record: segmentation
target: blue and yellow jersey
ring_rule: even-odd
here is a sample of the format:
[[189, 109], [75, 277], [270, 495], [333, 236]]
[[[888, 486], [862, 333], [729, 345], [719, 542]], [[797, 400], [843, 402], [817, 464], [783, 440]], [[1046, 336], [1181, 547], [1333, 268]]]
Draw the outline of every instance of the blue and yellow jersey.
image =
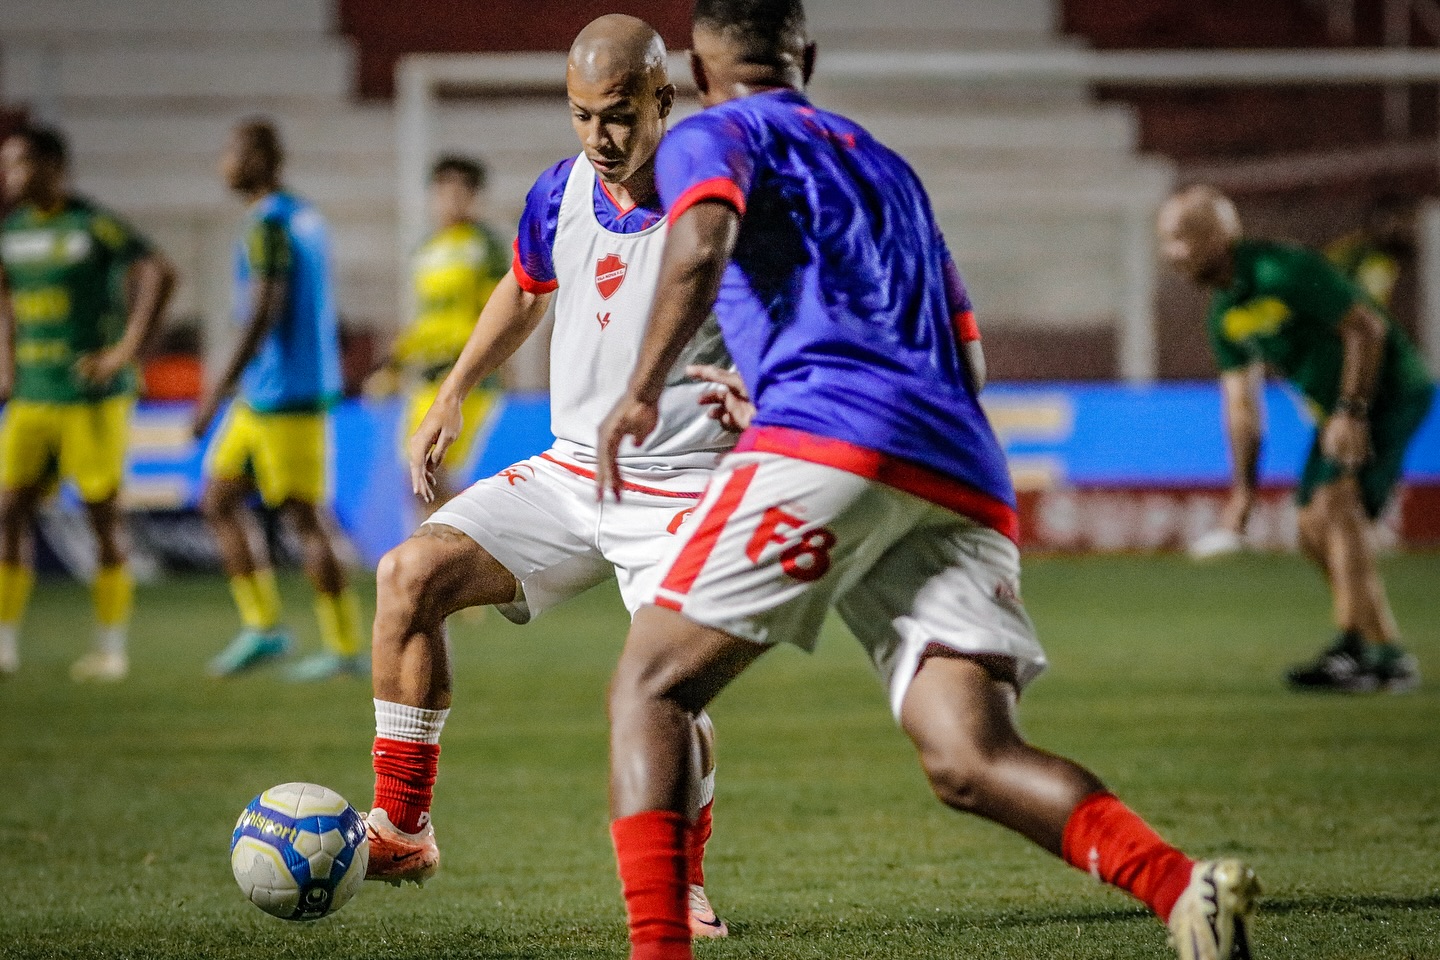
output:
[[285, 294], [284, 310], [241, 375], [240, 400], [258, 412], [296, 412], [325, 410], [341, 393], [337, 308], [332, 271], [329, 229], [320, 214], [305, 202], [287, 193], [277, 191], [254, 204], [248, 214], [244, 234], [235, 255], [236, 321], [245, 326], [251, 321], [254, 292], [262, 279], [283, 281]]
[[486, 301], [509, 268], [509, 250], [499, 236], [483, 223], [469, 222], [443, 229], [427, 240], [415, 256], [413, 270], [415, 319], [396, 342], [392, 353], [398, 362], [428, 380], [442, 379], [458, 358]]

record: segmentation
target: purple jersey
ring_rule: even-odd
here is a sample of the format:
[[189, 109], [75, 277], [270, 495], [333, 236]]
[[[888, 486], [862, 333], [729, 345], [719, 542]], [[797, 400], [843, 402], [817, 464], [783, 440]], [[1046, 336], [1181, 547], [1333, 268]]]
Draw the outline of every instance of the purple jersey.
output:
[[742, 228], [715, 307], [729, 349], [758, 409], [754, 424], [736, 449], [777, 452], [859, 473], [949, 507], [1018, 539], [1014, 492], [1003, 452], [970, 384], [960, 345], [976, 336], [971, 305], [919, 180], [904, 160], [845, 117], [814, 108], [802, 94], [786, 90], [753, 95], [713, 107], [683, 121], [662, 141], [656, 164], [658, 188], [672, 224], [695, 202], [719, 199], [742, 213]]
[[[556, 164], [542, 173], [528, 193], [515, 244], [514, 274], [520, 286], [529, 292], [538, 294], [554, 291], [559, 283], [555, 270], [553, 252], [565, 189], [577, 158], [571, 157]], [[623, 208], [597, 175], [592, 199], [595, 215], [601, 226], [617, 234], [639, 234], [656, 225], [665, 215], [656, 207], [634, 206]]]

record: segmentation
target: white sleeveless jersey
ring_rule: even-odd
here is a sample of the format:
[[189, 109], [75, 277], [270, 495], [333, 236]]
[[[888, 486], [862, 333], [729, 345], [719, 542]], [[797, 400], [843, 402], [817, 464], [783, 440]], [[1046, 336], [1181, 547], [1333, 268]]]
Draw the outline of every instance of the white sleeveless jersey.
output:
[[[555, 275], [561, 281], [555, 294], [555, 322], [550, 353], [551, 424], [557, 450], [583, 462], [594, 463], [599, 427], [623, 394], [636, 363], [659, 278], [667, 223], [664, 219], [640, 233], [620, 234], [602, 227], [594, 212], [595, 170], [582, 154], [573, 165], [562, 198], [552, 251]], [[673, 369], [660, 400], [660, 418], [656, 430], [640, 447], [627, 440], [620, 452], [621, 468], [652, 473], [713, 468], [737, 438], [711, 418], [698, 401], [708, 385], [684, 376], [685, 364], [702, 363], [730, 367], [732, 363], [713, 314], [705, 323]]]

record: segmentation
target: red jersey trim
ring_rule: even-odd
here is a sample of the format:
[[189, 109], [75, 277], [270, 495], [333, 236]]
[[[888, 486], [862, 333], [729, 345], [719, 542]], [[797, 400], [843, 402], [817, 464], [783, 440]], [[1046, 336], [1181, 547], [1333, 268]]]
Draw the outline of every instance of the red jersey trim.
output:
[[722, 176], [702, 181], [686, 189], [676, 200], [667, 214], [670, 223], [674, 223], [680, 216], [697, 203], [708, 200], [721, 200], [733, 206], [740, 215], [744, 215], [746, 208], [746, 198], [740, 187], [732, 181]]
[[957, 313], [953, 318], [953, 323], [956, 331], [962, 343], [976, 342], [981, 339], [980, 331], [973, 311], [967, 310]]
[[517, 237], [513, 244], [514, 255], [511, 268], [519, 286], [525, 291], [534, 295], [541, 295], [555, 291], [559, 285], [558, 279], [543, 281], [532, 278], [526, 271], [521, 261]]
[[[621, 487], [627, 491], [668, 498], [691, 500], [698, 500], [702, 497], [702, 492], [694, 492], [672, 491], [624, 481]], [[596, 479], [596, 474], [588, 469], [559, 460], [546, 453], [541, 453], [540, 458], [552, 463], [572, 473], [590, 480]]]
[[614, 196], [609, 189], [605, 181], [601, 179], [597, 173], [596, 178], [596, 182], [600, 187], [604, 195], [617, 212], [623, 216], [636, 208], [637, 204], [633, 202], [627, 207], [622, 205]]
[[785, 427], [764, 426], [748, 429], [736, 444], [735, 452], [767, 452], [832, 467], [878, 482], [929, 501], [993, 529], [1019, 545], [1020, 531], [1018, 514], [1010, 505], [959, 481], [913, 463], [844, 441]]

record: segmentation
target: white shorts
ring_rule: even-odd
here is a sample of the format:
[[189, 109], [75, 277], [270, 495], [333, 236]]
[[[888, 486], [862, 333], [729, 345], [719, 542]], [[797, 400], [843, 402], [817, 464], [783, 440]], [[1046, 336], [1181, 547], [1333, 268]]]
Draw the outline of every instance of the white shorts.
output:
[[614, 576], [628, 610], [633, 614], [653, 590], [659, 562], [696, 505], [712, 471], [680, 470], [626, 483], [623, 501], [596, 503], [594, 473], [586, 466], [553, 450], [514, 465], [475, 484], [446, 503], [426, 522], [451, 527], [471, 537], [520, 581], [524, 597], [496, 607], [511, 621], [524, 624], [544, 610]]
[[887, 689], [896, 718], [926, 648], [934, 643], [967, 654], [993, 654], [1013, 659], [1022, 688], [1043, 670], [1047, 662], [1019, 596], [1019, 554], [1015, 544], [998, 532], [920, 498], [842, 470], [770, 453], [734, 453], [724, 461], [681, 538], [668, 546], [661, 577], [649, 602], [678, 611], [693, 621], [763, 644], [787, 641], [808, 650], [814, 646], [827, 611], [833, 604], [867, 652]]

